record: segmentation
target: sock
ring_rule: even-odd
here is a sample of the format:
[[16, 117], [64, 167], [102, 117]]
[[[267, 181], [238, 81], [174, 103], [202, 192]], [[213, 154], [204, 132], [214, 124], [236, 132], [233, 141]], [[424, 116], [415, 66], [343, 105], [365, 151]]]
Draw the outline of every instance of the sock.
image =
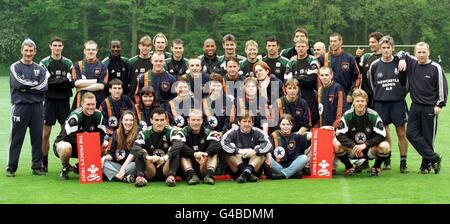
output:
[[48, 155], [44, 155], [46, 156], [43, 156], [43, 165], [44, 167], [48, 167]]
[[169, 160], [169, 176], [175, 176], [177, 171], [179, 167], [180, 160], [178, 155], [173, 157]]
[[213, 167], [208, 167], [206, 174], [206, 176], [212, 176], [214, 174], [215, 170], [215, 168]]
[[137, 176], [141, 176], [144, 177], [145, 165], [144, 159], [141, 156], [140, 158], [136, 158], [135, 160], [135, 164], [136, 168]]
[[380, 168], [382, 163], [385, 161], [386, 157], [377, 157], [374, 164], [374, 168]]
[[400, 156], [400, 161], [406, 161], [407, 160], [407, 156], [406, 155], [404, 156]]
[[245, 167], [244, 163], [242, 163], [238, 165], [238, 170], [239, 172], [243, 172], [245, 168]]
[[254, 172], [254, 168], [253, 165], [249, 164], [245, 170], [243, 171], [245, 175], [249, 176]]
[[195, 173], [193, 169], [191, 168], [187, 168], [189, 169], [185, 170], [185, 172], [188, 177], [192, 177]]
[[348, 154], [344, 154], [344, 155], [337, 156], [338, 159], [342, 161], [341, 162], [345, 165], [346, 169], [352, 168], [353, 166], [350, 161], [350, 160], [347, 155]]

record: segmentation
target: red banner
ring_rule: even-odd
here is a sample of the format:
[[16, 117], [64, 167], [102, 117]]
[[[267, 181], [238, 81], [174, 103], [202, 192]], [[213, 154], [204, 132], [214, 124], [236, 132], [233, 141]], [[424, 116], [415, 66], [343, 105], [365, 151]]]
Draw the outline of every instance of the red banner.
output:
[[310, 166], [311, 174], [310, 178], [332, 178], [333, 158], [334, 151], [333, 147], [334, 131], [325, 129], [313, 128], [312, 130], [311, 151]]
[[102, 183], [102, 169], [101, 158], [100, 137], [98, 132], [84, 132], [77, 134], [77, 140], [79, 165], [79, 179], [81, 184], [92, 183]]

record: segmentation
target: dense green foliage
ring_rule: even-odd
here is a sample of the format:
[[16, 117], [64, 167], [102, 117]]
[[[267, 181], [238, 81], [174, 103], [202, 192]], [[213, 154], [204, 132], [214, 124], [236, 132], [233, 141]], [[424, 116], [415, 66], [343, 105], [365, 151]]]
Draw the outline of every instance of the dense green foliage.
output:
[[[39, 50], [37, 58], [41, 58], [49, 53], [47, 46], [52, 36], [57, 35], [66, 40], [65, 55], [76, 61], [82, 57], [82, 45], [88, 38], [99, 42], [101, 59], [107, 55], [109, 40], [116, 38], [123, 42], [123, 55], [128, 57], [136, 53], [138, 39], [146, 33], [153, 37], [158, 32], [164, 32], [169, 39], [180, 38], [184, 40], [186, 45], [185, 57], [201, 54], [203, 41], [210, 36], [219, 42], [225, 33], [234, 33], [239, 42], [238, 53], [243, 54], [245, 40], [255, 39], [260, 45], [264, 45], [264, 39], [270, 35], [276, 35], [281, 39], [282, 49], [291, 46], [292, 32], [298, 27], [305, 27], [310, 33], [310, 42], [322, 41], [328, 44], [328, 35], [336, 30], [344, 35], [344, 44], [367, 44], [367, 34], [374, 31], [379, 31], [393, 36], [397, 44], [414, 44], [420, 41], [430, 42], [433, 58], [440, 54], [444, 62], [450, 60], [450, 52], [445, 48], [450, 32], [450, 5], [448, 1], [430, 0], [385, 0], [381, 1], [359, 0], [344, 1], [340, 0], [213, 0], [206, 1], [196, 0], [177, 1], [173, 0], [103, 0], [99, 1], [81, 0], [30, 0], [26, 1], [8, 0], [1, 0], [0, 15], [0, 63], [10, 63], [16, 60], [20, 55], [18, 48], [24, 38], [29, 37], [36, 41]], [[223, 51], [219, 46], [219, 52]]]

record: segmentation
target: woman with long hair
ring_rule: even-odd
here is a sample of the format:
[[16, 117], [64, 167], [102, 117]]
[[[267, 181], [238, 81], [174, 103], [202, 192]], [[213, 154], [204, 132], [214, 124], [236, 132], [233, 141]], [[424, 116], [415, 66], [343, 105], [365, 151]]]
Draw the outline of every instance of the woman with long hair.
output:
[[136, 174], [135, 163], [133, 162], [135, 158], [130, 153], [132, 147], [134, 142], [137, 137], [139, 131], [136, 117], [133, 112], [127, 110], [122, 113], [120, 120], [120, 125], [118, 129], [113, 133], [111, 147], [109, 151], [106, 155], [102, 157], [103, 170], [103, 174], [107, 177], [109, 181], [115, 180], [119, 180], [127, 182], [134, 183], [134, 177]]

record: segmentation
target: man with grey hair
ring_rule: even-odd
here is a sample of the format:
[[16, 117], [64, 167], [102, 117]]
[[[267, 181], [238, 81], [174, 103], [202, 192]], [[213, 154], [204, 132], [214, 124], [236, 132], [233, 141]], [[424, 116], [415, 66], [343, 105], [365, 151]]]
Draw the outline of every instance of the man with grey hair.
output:
[[43, 102], [45, 98], [45, 93], [48, 88], [48, 79], [50, 75], [47, 70], [33, 61], [33, 58], [36, 54], [36, 44], [30, 39], [25, 39], [21, 46], [22, 59], [14, 63], [10, 67], [10, 90], [12, 109], [11, 117], [12, 125], [9, 150], [9, 156], [6, 175], [9, 177], [14, 177], [18, 167], [18, 162], [26, 131], [29, 126], [30, 130], [30, 137], [32, 148], [32, 165], [33, 175], [45, 175], [42, 163], [43, 159], [42, 146], [42, 140], [44, 119], [43, 115], [44, 109]]

